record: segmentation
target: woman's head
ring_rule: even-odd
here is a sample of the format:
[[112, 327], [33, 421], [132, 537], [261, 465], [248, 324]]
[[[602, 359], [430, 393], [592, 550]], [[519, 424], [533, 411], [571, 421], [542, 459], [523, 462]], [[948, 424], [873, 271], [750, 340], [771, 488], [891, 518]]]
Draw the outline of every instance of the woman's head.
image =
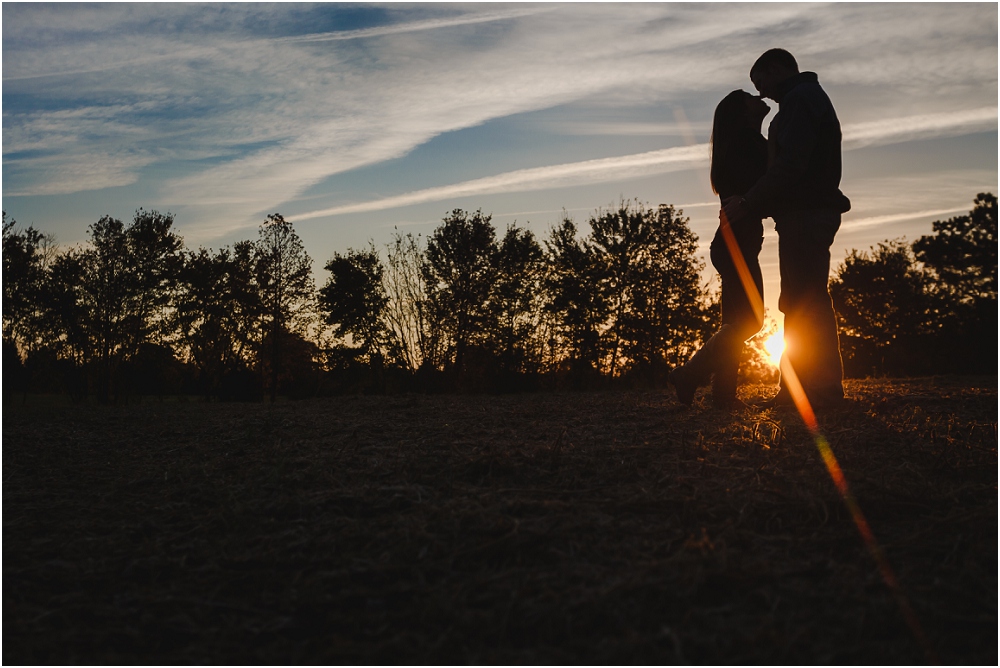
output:
[[734, 90], [719, 102], [714, 114], [712, 132], [710, 141], [712, 153], [711, 177], [713, 189], [717, 192], [716, 184], [719, 176], [729, 163], [729, 158], [740, 134], [749, 129], [759, 131], [760, 125], [769, 110], [768, 105], [760, 98], [742, 90]]

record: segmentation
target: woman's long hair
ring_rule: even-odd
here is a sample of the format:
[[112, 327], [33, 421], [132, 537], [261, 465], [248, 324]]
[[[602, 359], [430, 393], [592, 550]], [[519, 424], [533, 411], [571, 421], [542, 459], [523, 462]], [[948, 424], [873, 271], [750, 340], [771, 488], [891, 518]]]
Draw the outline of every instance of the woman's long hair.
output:
[[719, 194], [719, 184], [732, 180], [732, 171], [735, 167], [734, 154], [740, 132], [746, 127], [747, 121], [746, 98], [750, 95], [742, 90], [737, 89], [728, 94], [717, 106], [714, 115], [711, 139], [711, 165], [710, 176], [713, 192]]

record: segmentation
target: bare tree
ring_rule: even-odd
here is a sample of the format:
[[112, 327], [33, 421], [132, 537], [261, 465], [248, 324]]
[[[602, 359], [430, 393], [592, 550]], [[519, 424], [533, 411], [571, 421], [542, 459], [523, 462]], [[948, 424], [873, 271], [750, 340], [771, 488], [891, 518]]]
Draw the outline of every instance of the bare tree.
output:
[[411, 234], [403, 235], [396, 232], [391, 243], [387, 247], [387, 262], [383, 279], [385, 292], [388, 300], [385, 311], [385, 320], [390, 333], [390, 353], [406, 368], [414, 372], [425, 363], [435, 364], [439, 358], [439, 342], [435, 329], [430, 326], [425, 285], [421, 270], [424, 261], [419, 239]]

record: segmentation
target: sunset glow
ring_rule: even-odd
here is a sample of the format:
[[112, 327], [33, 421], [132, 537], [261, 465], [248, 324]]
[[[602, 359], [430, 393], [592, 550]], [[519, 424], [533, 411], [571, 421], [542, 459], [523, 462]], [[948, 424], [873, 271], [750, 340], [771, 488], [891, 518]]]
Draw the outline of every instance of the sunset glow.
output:
[[781, 356], [785, 348], [785, 344], [783, 330], [779, 329], [764, 341], [763, 346], [768, 362], [776, 367], [779, 367]]

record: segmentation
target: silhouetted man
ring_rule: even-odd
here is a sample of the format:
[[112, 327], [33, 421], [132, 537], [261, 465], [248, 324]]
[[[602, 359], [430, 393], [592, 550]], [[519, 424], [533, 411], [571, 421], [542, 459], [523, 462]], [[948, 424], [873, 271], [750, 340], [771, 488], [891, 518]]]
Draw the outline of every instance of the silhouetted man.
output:
[[[780, 293], [778, 306], [784, 315], [785, 359], [789, 360], [813, 405], [833, 404], [843, 400], [843, 371], [836, 320], [828, 287], [831, 245], [841, 222], [841, 214], [849, 210], [850, 202], [839, 189], [842, 172], [840, 124], [834, 109], [814, 72], [800, 72], [793, 56], [783, 49], [772, 49], [761, 55], [750, 70], [750, 78], [760, 95], [779, 103], [779, 111], [769, 126], [768, 141], [769, 162], [765, 175], [742, 197], [734, 197], [724, 203], [724, 213], [732, 222], [751, 215], [773, 218], [779, 241]], [[783, 376], [780, 390], [770, 405], [792, 403]]]

